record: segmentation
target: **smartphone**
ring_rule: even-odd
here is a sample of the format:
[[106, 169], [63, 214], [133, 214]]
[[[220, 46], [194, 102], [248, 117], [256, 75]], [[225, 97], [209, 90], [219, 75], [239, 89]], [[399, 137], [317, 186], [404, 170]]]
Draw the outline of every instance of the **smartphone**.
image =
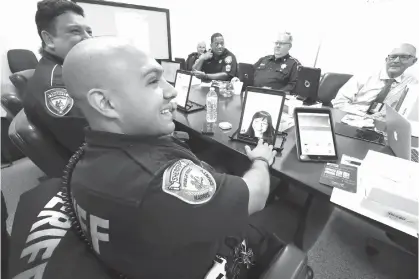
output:
[[203, 125], [202, 130], [202, 134], [207, 135], [213, 135], [214, 133], [214, 129], [215, 123], [211, 123], [205, 122]]

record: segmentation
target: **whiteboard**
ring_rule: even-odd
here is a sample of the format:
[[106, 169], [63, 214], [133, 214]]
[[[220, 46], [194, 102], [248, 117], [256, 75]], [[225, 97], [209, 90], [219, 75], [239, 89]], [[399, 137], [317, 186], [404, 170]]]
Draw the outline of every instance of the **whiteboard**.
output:
[[93, 32], [93, 36], [117, 36], [126, 39], [156, 59], [172, 59], [171, 50], [170, 21], [169, 9], [165, 9], [113, 2], [106, 1], [86, 0], [77, 0], [77, 4], [81, 6], [84, 10], [87, 23], [91, 26]]

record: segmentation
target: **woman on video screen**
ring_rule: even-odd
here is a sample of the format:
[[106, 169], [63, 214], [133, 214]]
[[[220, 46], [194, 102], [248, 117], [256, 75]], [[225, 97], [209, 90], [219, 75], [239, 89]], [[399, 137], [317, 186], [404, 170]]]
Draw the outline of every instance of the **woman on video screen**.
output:
[[262, 139], [270, 144], [272, 144], [274, 140], [275, 134], [275, 130], [272, 124], [272, 118], [270, 114], [268, 112], [264, 111], [260, 111], [258, 112], [257, 112], [253, 115], [252, 120], [246, 133], [245, 134], [251, 137], [262, 138]]

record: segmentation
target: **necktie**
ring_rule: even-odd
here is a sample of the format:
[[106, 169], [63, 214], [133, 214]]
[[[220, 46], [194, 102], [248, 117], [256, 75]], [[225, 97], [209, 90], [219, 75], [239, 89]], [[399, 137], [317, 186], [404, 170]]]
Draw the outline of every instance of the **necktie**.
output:
[[387, 96], [390, 91], [391, 87], [391, 86], [395, 80], [396, 79], [387, 79], [386, 81], [385, 79], [385, 84], [384, 86], [380, 92], [375, 100], [376, 103], [383, 103], [383, 102]]

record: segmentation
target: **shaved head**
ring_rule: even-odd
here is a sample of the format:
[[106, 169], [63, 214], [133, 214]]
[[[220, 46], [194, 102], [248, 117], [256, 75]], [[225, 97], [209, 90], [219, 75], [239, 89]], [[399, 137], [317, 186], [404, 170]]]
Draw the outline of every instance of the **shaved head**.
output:
[[149, 136], [157, 136], [171, 133], [175, 127], [172, 121], [172, 113], [175, 107], [170, 101], [176, 96], [175, 90], [162, 76], [162, 68], [157, 62], [143, 51], [123, 40], [112, 37], [101, 37], [84, 41], [78, 44], [68, 53], [63, 66], [63, 78], [68, 92], [83, 112], [92, 129], [119, 133]]
[[386, 67], [389, 77], [394, 78], [399, 76], [403, 74], [405, 70], [415, 64], [417, 60], [416, 55], [416, 48], [412, 45], [407, 43], [403, 43], [393, 48], [386, 59]]

